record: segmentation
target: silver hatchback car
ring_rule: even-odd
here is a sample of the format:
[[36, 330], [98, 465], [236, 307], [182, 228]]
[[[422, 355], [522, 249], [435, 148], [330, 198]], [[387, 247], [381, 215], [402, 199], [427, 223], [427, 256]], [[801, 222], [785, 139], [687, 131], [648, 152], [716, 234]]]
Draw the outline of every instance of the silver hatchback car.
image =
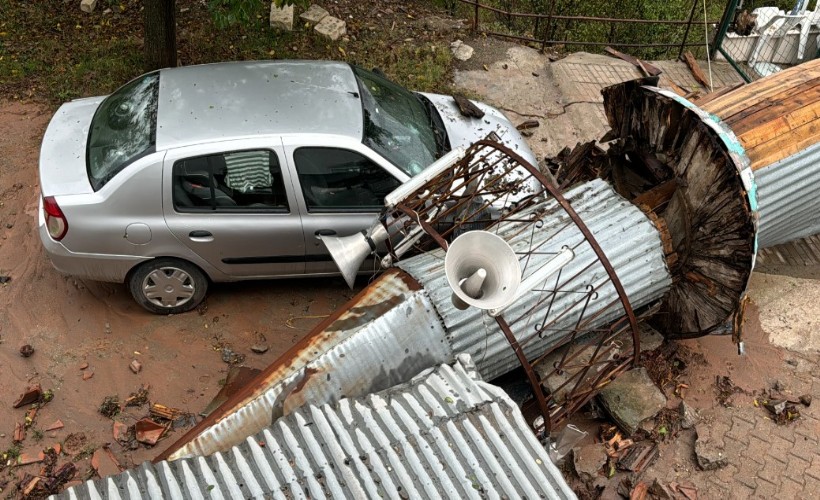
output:
[[86, 279], [126, 283], [138, 304], [155, 313], [178, 313], [194, 308], [203, 300], [210, 282], [282, 277], [338, 275], [338, 270], [318, 235], [347, 235], [368, 227], [382, 206], [384, 196], [453, 147], [467, 145], [494, 131], [526, 160], [536, 164], [534, 156], [514, 127], [496, 108], [476, 103], [486, 114], [480, 119], [462, 117], [450, 96], [410, 92], [378, 74], [345, 63], [312, 61], [274, 61], [225, 63], [160, 70], [138, 77], [107, 97], [84, 98], [64, 104], [53, 117], [44, 136], [40, 158], [41, 207], [39, 222], [41, 241], [57, 270]]

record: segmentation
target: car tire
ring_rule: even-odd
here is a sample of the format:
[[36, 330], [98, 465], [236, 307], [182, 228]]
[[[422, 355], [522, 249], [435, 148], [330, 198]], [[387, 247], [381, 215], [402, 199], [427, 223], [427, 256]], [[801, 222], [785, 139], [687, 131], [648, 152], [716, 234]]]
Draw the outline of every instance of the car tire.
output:
[[158, 258], [142, 264], [133, 271], [128, 280], [128, 287], [135, 301], [146, 310], [156, 314], [176, 314], [188, 311], [198, 306], [206, 295], [209, 283], [204, 273], [196, 266], [186, 261], [170, 258]]

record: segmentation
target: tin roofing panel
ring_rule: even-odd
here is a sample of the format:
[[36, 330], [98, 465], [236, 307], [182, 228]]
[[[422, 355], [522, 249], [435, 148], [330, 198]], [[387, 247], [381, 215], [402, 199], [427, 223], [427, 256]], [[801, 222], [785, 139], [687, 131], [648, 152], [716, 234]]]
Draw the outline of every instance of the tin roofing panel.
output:
[[820, 183], [820, 144], [816, 144], [773, 164], [755, 171], [760, 208], [759, 239], [760, 248], [764, 248], [820, 233], [820, 198], [816, 194], [817, 187]]
[[535, 498], [572, 499], [576, 498], [526, 423], [515, 403], [499, 388], [480, 380], [469, 356], [461, 355], [453, 366], [443, 365], [418, 375], [409, 382], [375, 394], [319, 406], [308, 405], [283, 418], [225, 452], [152, 465], [148, 463], [118, 475], [72, 487], [52, 499], [262, 498]]
[[[536, 313], [528, 314], [538, 298], [535, 293], [524, 296], [504, 314], [513, 329], [519, 333], [518, 341], [524, 346], [525, 355], [531, 359], [543, 353], [574, 329], [582, 317], [592, 319], [583, 329], [589, 330], [610, 323], [624, 314], [623, 307], [610, 307], [619, 301], [617, 291], [609, 280], [606, 271], [578, 228], [571, 221], [554, 199], [534, 208], [540, 215], [541, 224], [527, 224], [527, 229], [522, 231], [522, 224], [504, 223], [492, 230], [508, 242], [519, 255], [538, 248], [530, 256], [524, 278], [540, 267], [564, 246], [573, 249], [575, 257], [559, 274], [549, 278], [540, 288], [547, 294], [549, 290], [558, 289], [550, 306], [538, 307]], [[637, 309], [663, 297], [672, 283], [658, 231], [650, 219], [639, 209], [620, 196], [604, 181], [594, 180], [568, 191], [565, 196], [593, 234], [615, 270], [633, 307]], [[420, 282], [444, 322], [448, 338], [454, 353], [467, 352], [473, 356], [483, 378], [490, 380], [521, 365], [495, 320], [484, 311], [474, 307], [459, 311], [451, 302], [451, 291], [444, 272], [444, 251], [436, 250], [403, 261], [398, 264]], [[553, 326], [538, 339], [529, 339], [537, 333], [535, 325], [546, 320], [553, 321]], [[591, 290], [596, 291], [585, 310], [578, 300]], [[525, 213], [519, 219], [527, 219]]]

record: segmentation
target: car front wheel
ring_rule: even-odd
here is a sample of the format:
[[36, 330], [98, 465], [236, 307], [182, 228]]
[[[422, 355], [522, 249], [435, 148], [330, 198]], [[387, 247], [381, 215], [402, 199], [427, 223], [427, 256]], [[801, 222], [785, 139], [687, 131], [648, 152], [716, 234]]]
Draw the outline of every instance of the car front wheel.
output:
[[188, 311], [199, 305], [206, 295], [208, 284], [208, 280], [200, 269], [189, 263], [181, 260], [168, 258], [160, 258], [141, 264], [131, 275], [128, 282], [129, 289], [136, 302], [149, 311], [156, 314], [175, 314]]

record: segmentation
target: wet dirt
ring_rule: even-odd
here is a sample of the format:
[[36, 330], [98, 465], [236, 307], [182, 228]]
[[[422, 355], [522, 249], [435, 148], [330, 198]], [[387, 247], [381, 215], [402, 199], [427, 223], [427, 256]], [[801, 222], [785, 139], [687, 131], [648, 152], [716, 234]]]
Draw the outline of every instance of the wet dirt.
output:
[[[341, 279], [285, 280], [214, 285], [207, 299], [207, 307], [177, 316], [157, 316], [143, 311], [131, 298], [124, 285], [83, 281], [56, 273], [41, 247], [37, 230], [38, 190], [37, 166], [40, 141], [53, 110], [33, 103], [0, 102], [0, 231], [0, 276], [11, 277], [0, 289], [0, 451], [11, 449], [15, 423], [24, 421], [27, 407], [12, 410], [12, 403], [31, 384], [40, 383], [44, 391], [52, 390], [55, 398], [39, 411], [21, 448], [43, 448], [81, 431], [88, 437], [88, 447], [98, 447], [107, 442], [124, 468], [149, 460], [180, 436], [184, 429], [170, 432], [154, 449], [125, 450], [113, 440], [112, 421], [97, 412], [105, 396], [118, 395], [122, 401], [143, 385], [150, 385], [148, 400], [198, 414], [218, 392], [230, 366], [222, 361], [218, 345], [245, 355], [244, 365], [258, 369], [267, 366], [325, 317], [353, 295]], [[141, 416], [134, 408], [115, 417], [130, 426]], [[262, 334], [269, 349], [261, 355], [250, 350]], [[18, 352], [23, 344], [30, 344], [35, 352], [26, 359]], [[65, 427], [56, 431], [41, 431], [59, 418]], [[142, 370], [135, 374], [128, 368], [133, 359], [142, 364]], [[82, 379], [86, 372], [94, 372], [93, 378]], [[89, 464], [79, 462], [77, 467], [83, 471]]]

